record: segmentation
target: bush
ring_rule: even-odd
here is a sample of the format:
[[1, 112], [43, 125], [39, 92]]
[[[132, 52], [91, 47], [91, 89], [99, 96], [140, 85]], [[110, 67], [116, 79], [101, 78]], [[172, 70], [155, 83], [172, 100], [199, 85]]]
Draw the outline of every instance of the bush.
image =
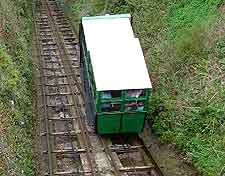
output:
[[33, 125], [32, 116], [32, 74], [30, 46], [31, 34], [31, 2], [26, 0], [18, 0], [14, 1], [10, 0], [8, 1], [2, 0], [0, 3], [0, 77], [0, 113], [1, 117], [0, 128], [1, 134], [0, 139], [3, 152], [1, 155], [0, 172], [3, 175], [32, 175], [32, 129]]

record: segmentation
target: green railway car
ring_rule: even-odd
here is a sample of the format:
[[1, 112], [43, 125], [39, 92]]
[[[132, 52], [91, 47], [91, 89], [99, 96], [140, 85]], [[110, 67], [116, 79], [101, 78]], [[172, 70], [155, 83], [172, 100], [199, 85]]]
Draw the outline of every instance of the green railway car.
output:
[[90, 17], [82, 17], [80, 27], [80, 52], [81, 74], [82, 86], [85, 97], [86, 113], [90, 124], [95, 125], [96, 133], [101, 134], [128, 133], [138, 133], [142, 131], [149, 101], [149, 92], [152, 87], [145, 61], [139, 40], [135, 36], [132, 27], [130, 14], [122, 14], [120, 15], [110, 15]]

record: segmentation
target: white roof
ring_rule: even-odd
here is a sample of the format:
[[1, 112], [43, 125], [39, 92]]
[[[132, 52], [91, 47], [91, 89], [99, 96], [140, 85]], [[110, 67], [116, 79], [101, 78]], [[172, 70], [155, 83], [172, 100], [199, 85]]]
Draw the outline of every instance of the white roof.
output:
[[86, 41], [87, 49], [90, 53], [91, 60], [96, 84], [97, 91], [112, 90], [143, 89], [152, 87], [148, 72], [139, 40], [136, 38], [134, 36], [129, 16], [121, 18], [120, 15], [115, 16], [109, 15], [111, 16], [97, 17], [86, 17], [82, 18], [82, 23], [84, 31]]

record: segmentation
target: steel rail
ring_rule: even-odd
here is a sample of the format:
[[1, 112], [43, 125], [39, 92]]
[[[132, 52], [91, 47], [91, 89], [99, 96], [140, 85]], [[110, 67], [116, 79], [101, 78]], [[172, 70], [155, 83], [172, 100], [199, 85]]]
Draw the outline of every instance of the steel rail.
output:
[[[95, 171], [95, 170], [93, 166], [96, 163], [93, 163], [93, 161], [91, 157], [91, 151], [89, 147], [91, 147], [89, 138], [87, 135], [86, 124], [85, 126], [83, 122], [82, 124], [82, 118], [81, 111], [79, 108], [81, 108], [79, 102], [78, 103], [78, 98], [76, 94], [76, 92], [74, 92], [73, 85], [76, 85], [79, 90], [80, 85], [76, 78], [75, 84], [70, 83], [73, 81], [69, 81], [71, 92], [73, 92], [73, 96], [72, 97], [75, 104], [77, 108], [75, 108], [76, 113], [77, 111], [79, 127], [81, 128], [81, 131], [82, 141], [84, 141], [86, 150], [87, 152], [87, 156], [92, 175], [94, 175]], [[47, 9], [48, 9], [47, 12], [48, 18], [50, 18], [50, 25], [52, 29], [53, 33], [53, 34], [56, 38], [56, 41], [59, 47], [59, 53], [61, 60], [65, 67], [71, 68], [71, 65], [68, 65], [68, 63], [65, 63], [63, 59], [64, 58], [69, 61], [70, 60], [68, 57], [67, 52], [62, 41], [63, 41], [62, 37], [59, 34], [60, 32], [52, 14], [51, 8], [49, 6], [48, 2], [45, 0], [44, 0], [44, 4]], [[52, 0], [51, 2], [53, 2]], [[65, 71], [67, 71], [66, 69]]]
[[[52, 176], [54, 175], [53, 171], [52, 154], [51, 149], [52, 151], [51, 144], [51, 139], [50, 132], [48, 126], [48, 120], [47, 103], [47, 99], [45, 95], [45, 88], [46, 87], [42, 86], [42, 93], [43, 97], [42, 99], [44, 106], [44, 112], [45, 122], [45, 126], [47, 142], [48, 159], [48, 166], [49, 164], [48, 171], [50, 176]], [[36, 21], [36, 17], [34, 9], [36, 9], [37, 8], [33, 8], [34, 28], [34, 32], [37, 39], [36, 41], [37, 43], [37, 48], [36, 46], [37, 52], [41, 53], [40, 44], [39, 42], [38, 44], [39, 39], [38, 38], [38, 33]], [[40, 67], [42, 64], [43, 66], [43, 62], [41, 58], [38, 58]], [[45, 81], [43, 80], [46, 78], [42, 77], [41, 78], [41, 82], [43, 85]], [[43, 76], [43, 70], [39, 73]]]
[[[55, 150], [52, 152], [57, 153], [63, 153], [63, 154], [67, 153], [71, 153], [73, 157], [74, 162], [76, 163], [76, 158], [77, 160], [78, 156], [80, 161], [80, 155], [78, 154], [78, 150], [74, 147], [73, 140], [74, 133], [73, 135], [72, 132], [75, 131], [74, 128], [73, 119], [69, 119], [69, 120], [70, 121], [66, 120], [64, 125], [66, 129], [67, 137], [68, 135], [68, 140], [70, 141], [71, 149], [72, 150], [63, 150], [65, 151], [59, 150]], [[63, 105], [62, 111], [63, 115], [63, 119], [61, 120], [65, 120], [65, 108], [66, 104], [64, 103], [62, 99], [63, 95], [61, 94], [60, 93], [60, 89], [58, 84], [59, 80], [59, 75], [56, 75], [56, 69], [54, 69], [53, 74], [55, 77], [55, 82], [54, 84], [56, 88], [57, 99], [58, 97]], [[80, 174], [80, 171], [77, 164], [76, 173], [76, 174]], [[70, 129], [69, 123], [71, 123], [72, 127], [71, 128], [73, 129]], [[61, 67], [60, 67], [61, 71], [65, 69]], [[67, 95], [65, 95], [67, 99], [68, 101], [68, 99]], [[58, 59], [58, 63], [60, 64], [60, 62]], [[52, 63], [52, 67], [55, 67], [53, 65]], [[44, 67], [43, 69], [45, 69]], [[50, 68], [52, 69], [54, 68]], [[56, 44], [57, 46], [57, 43]], [[77, 138], [77, 135], [76, 136]]]
[[[105, 152], [107, 153], [110, 158], [110, 162], [114, 169], [116, 175], [123, 175], [123, 173], [134, 175], [146, 174], [151, 175], [154, 170], [157, 175], [158, 176], [164, 176], [164, 175], [159, 167], [153, 158], [148, 148], [142, 139], [139, 135], [134, 135], [131, 139], [133, 140], [131, 141], [136, 141], [139, 143], [138, 146], [126, 145], [127, 137], [128, 136], [116, 136], [116, 140], [117, 138], [120, 142], [118, 143], [121, 143], [121, 150], [116, 147], [113, 146], [113, 144], [110, 148], [103, 137], [101, 137], [102, 144], [104, 147]], [[148, 157], [150, 163], [146, 165], [142, 166], [136, 166], [135, 162], [129, 160], [130, 158], [129, 153], [131, 153], [139, 150], [139, 151], [142, 150], [143, 150], [145, 155]], [[127, 154], [128, 157], [128, 162], [133, 166], [125, 167], [121, 167], [117, 166], [116, 162], [112, 153], [113, 152]], [[115, 147], [116, 149], [116, 150], [114, 149]], [[136, 149], [138, 150], [134, 150], [135, 149]], [[144, 158], [143, 161], [145, 160]]]
[[[150, 161], [152, 165], [153, 166], [149, 165], [137, 167], [135, 165], [134, 167], [125, 169], [126, 170], [129, 172], [130, 171], [135, 172], [134, 175], [136, 172], [138, 176], [138, 171], [143, 171], [141, 170], [145, 171], [144, 170], [151, 172], [153, 170], [155, 170], [157, 174], [157, 176], [164, 176], [164, 175], [156, 162], [153, 157], [151, 153], [141, 137], [139, 136], [141, 135], [136, 135], [132, 137], [137, 140], [140, 144], [141, 148], [138, 149], [142, 149], [145, 153], [144, 153], [148, 158]], [[120, 140], [120, 142], [121, 140], [123, 144], [125, 142], [123, 141], [127, 141], [121, 138], [123, 137], [119, 136]], [[130, 153], [128, 152], [127, 152], [128, 154]], [[133, 165], [135, 164], [133, 163], [132, 163]], [[130, 148], [132, 147], [127, 147]], [[129, 155], [128, 156], [129, 158]]]
[[126, 145], [125, 142], [124, 138], [123, 140], [121, 136], [118, 136], [120, 141], [122, 144], [122, 145], [124, 148], [125, 150], [127, 147], [128, 151], [127, 153], [126, 153], [128, 157], [128, 161], [132, 166], [132, 168], [135, 168], [133, 170], [137, 176], [137, 171], [135, 167], [135, 163], [131, 160], [130, 153], [131, 148], [130, 145]]
[[[49, 158], [49, 171], [47, 175], [55, 175], [55, 173], [53, 173], [52, 155], [52, 153], [71, 153], [75, 156], [76, 151], [75, 151], [72, 140], [72, 136], [71, 132], [72, 132], [69, 128], [69, 126], [67, 120], [65, 126], [66, 124], [67, 133], [65, 132], [68, 137], [68, 138], [70, 141], [72, 149], [72, 151], [64, 150], [65, 151], [59, 150], [54, 150], [50, 152], [50, 151], [49, 147], [48, 150], [43, 152], [43, 153], [47, 153]], [[39, 79], [44, 79], [45, 75], [43, 75], [44, 71], [44, 66], [43, 68], [44, 63], [41, 58], [38, 60], [43, 62], [41, 64], [40, 62], [41, 78]], [[51, 133], [51, 135], [66, 135], [63, 133]], [[57, 84], [57, 80], [55, 79], [60, 78], [56, 75], [55, 74], [55, 70], [53, 75]], [[45, 131], [47, 132], [42, 135], [46, 135], [48, 137], [50, 134], [48, 129]], [[36, 46], [36, 48], [40, 48], [38, 47], [43, 46], [43, 42], [42, 45], [39, 42]], [[45, 97], [46, 100], [46, 95], [44, 90], [42, 93], [42, 97]], [[46, 83], [42, 81], [42, 85], [41, 85], [45, 90], [45, 85]], [[49, 141], [47, 137], [47, 143], [48, 145], [51, 144], [50, 139]], [[47, 34], [47, 32], [52, 32], [50, 31], [42, 31], [42, 33]], [[38, 40], [34, 41], [36, 42], [41, 40], [37, 38], [39, 37], [38, 36], [36, 33], [36, 37]], [[46, 116], [45, 120], [48, 119], [48, 122], [52, 119], [47, 117]], [[50, 55], [50, 50], [48, 48], [44, 50], [47, 50]], [[47, 102], [44, 102], [46, 108], [46, 104], [49, 108], [49, 105], [47, 105]], [[57, 85], [57, 92], [59, 92], [59, 88]], [[45, 126], [48, 126], [50, 124], [46, 124], [46, 120], [45, 122]], [[74, 129], [73, 122], [72, 124], [72, 128]], [[35, 25], [35, 30], [37, 30], [37, 28]], [[62, 97], [63, 96], [59, 94], [59, 96], [60, 96]], [[78, 171], [75, 173], [78, 174]], [[74, 159], [75, 160], [76, 158], [74, 157]], [[34, 6], [33, 9], [35, 9]], [[60, 173], [56, 174], [59, 175], [59, 174]], [[36, 17], [35, 19], [36, 22]], [[35, 17], [37, 16], [33, 16]], [[51, 158], [50, 156], [51, 154]], [[39, 50], [40, 52], [40, 49]], [[71, 122], [71, 119], [70, 120]]]
[[103, 148], [104, 146], [104, 151], [105, 151], [107, 155], [108, 153], [109, 158], [110, 156], [109, 160], [112, 166], [113, 166], [114, 172], [116, 176], [120, 176], [121, 174], [119, 169], [113, 157], [112, 150], [110, 149], [108, 144], [106, 144], [106, 140], [101, 136], [100, 137], [100, 143], [101, 141]]
[[[78, 33], [74, 26], [71, 22], [69, 17], [68, 14], [64, 14], [65, 18], [68, 19], [68, 25], [70, 25], [72, 33], [76, 36], [78, 36]], [[78, 83], [79, 85], [79, 90], [81, 94], [83, 99], [84, 99], [84, 93], [83, 93], [81, 85]], [[73, 78], [75, 82], [77, 82], [77, 78], [74, 76]], [[59, 6], [57, 2], [56, 1], [56, 5], [59, 9], [60, 4]], [[72, 72], [74, 71], [72, 70], [71, 70]]]
[[143, 140], [140, 136], [141, 135], [137, 135], [139, 142], [140, 140], [141, 145], [143, 145], [143, 148], [147, 156], [148, 156], [152, 163], [155, 167], [154, 169], [155, 169], [158, 175], [159, 176], [164, 176], [164, 175], [157, 163], [154, 159], [151, 153]]

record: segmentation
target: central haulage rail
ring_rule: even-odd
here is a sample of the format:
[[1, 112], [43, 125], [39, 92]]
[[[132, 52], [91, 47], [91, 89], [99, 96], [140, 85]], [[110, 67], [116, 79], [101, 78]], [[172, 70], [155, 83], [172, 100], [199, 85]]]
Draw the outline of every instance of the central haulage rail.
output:
[[34, 33], [33, 31], [33, 55], [34, 71], [38, 95], [37, 106], [40, 146], [38, 158], [39, 166], [37, 166], [39, 175], [111, 175], [163, 175], [143, 141], [138, 135], [124, 136], [117, 136], [105, 137], [96, 135], [93, 129], [86, 123], [85, 109], [81, 87], [79, 53], [79, 43], [77, 38], [68, 19], [64, 13], [62, 7], [54, 0], [34, 0], [33, 7]]

